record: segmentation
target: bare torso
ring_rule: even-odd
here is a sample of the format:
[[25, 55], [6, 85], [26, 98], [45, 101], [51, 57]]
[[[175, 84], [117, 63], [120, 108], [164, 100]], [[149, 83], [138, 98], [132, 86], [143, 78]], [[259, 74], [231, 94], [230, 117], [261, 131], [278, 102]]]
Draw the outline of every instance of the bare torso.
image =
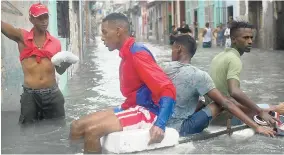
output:
[[[21, 63], [24, 75], [24, 85], [27, 87], [35, 89], [47, 88], [52, 86], [56, 84], [55, 72], [55, 68], [51, 61], [47, 58], [41, 58], [41, 59], [40, 63], [37, 63], [35, 55], [31, 57], [23, 59]], [[20, 53], [25, 47], [25, 45], [21, 42], [20, 43], [19, 41], [18, 46]]]

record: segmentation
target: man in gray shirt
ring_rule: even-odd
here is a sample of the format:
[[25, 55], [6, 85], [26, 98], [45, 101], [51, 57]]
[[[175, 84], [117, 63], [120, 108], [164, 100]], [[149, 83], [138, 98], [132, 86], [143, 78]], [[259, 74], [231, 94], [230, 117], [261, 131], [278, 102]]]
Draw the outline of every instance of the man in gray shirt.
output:
[[[180, 35], [175, 38], [175, 41], [172, 47], [172, 61], [163, 63], [162, 62], [161, 66], [167, 74], [174, 84], [176, 88], [177, 94], [176, 106], [172, 118], [169, 120], [168, 127], [172, 127], [177, 129], [181, 136], [185, 136], [189, 134], [199, 133], [203, 131], [209, 124], [211, 120], [217, 116], [223, 109], [227, 110], [237, 117], [249, 126], [253, 128], [257, 132], [266, 135], [270, 136], [274, 136], [275, 132], [271, 129], [269, 129], [262, 127], [257, 124], [252, 120], [242, 111], [235, 105], [224, 97], [222, 95], [215, 87], [214, 83], [209, 75], [205, 72], [195, 67], [190, 64], [191, 59], [195, 53], [196, 49], [196, 42], [191, 36], [187, 35]], [[202, 108], [198, 108], [199, 97], [206, 95], [214, 101], [208, 105]]]

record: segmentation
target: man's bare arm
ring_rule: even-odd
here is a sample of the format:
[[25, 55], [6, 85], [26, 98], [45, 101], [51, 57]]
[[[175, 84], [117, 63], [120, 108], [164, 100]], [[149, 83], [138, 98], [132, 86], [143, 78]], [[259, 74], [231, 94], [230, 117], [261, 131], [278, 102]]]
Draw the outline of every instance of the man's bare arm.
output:
[[212, 34], [214, 38], [217, 38], [218, 36], [218, 31], [219, 31], [216, 27], [216, 30], [215, 28]]
[[272, 126], [276, 123], [277, 119], [268, 114], [269, 113], [264, 110], [263, 110], [254, 103], [238, 86], [239, 85], [239, 81], [235, 79], [229, 79], [228, 82], [229, 92], [231, 97], [232, 97], [238, 102], [247, 107], [253, 111], [255, 111], [257, 115], [258, 115], [263, 119], [271, 126]]
[[244, 122], [246, 124], [252, 128], [257, 132], [265, 135], [274, 137], [275, 135], [275, 130], [274, 132], [271, 128], [269, 129], [265, 128], [258, 125], [251, 119], [239, 108], [233, 103], [224, 97], [217, 89], [214, 89], [208, 92], [208, 96], [214, 101], [215, 101], [215, 103], [220, 105], [224, 108], [229, 111], [234, 115]]
[[228, 100], [216, 89], [212, 89], [212, 90], [208, 92], [208, 97], [209, 97], [217, 104], [221, 106], [226, 110], [227, 110], [240, 119], [246, 124], [252, 128], [255, 129], [259, 126], [251, 119], [239, 108], [234, 104]]
[[9, 24], [2, 21], [1, 22], [1, 31], [4, 35], [10, 39], [16, 41], [14, 42], [18, 42], [22, 41], [23, 43], [23, 37], [20, 29], [18, 29]]
[[202, 36], [204, 37], [207, 32], [206, 28], [205, 30], [204, 28]]
[[258, 114], [262, 112], [262, 109], [257, 106], [239, 87], [239, 81], [235, 79], [230, 79], [226, 82], [228, 82], [229, 92], [230, 96], [232, 97], [238, 102], [251, 109], [257, 113], [258, 113]]

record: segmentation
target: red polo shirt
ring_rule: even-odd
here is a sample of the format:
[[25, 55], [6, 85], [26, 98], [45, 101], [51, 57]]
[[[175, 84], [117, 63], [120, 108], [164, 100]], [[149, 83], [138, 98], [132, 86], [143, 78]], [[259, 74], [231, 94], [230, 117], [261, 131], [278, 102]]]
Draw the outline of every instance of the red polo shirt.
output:
[[22, 61], [24, 59], [32, 56], [35, 55], [36, 57], [37, 62], [39, 63], [41, 58], [47, 57], [47, 58], [51, 59], [52, 56], [61, 51], [61, 45], [59, 40], [52, 36], [50, 34], [47, 30], [46, 33], [46, 40], [44, 43], [42, 48], [39, 48], [35, 45], [34, 40], [34, 29], [30, 29], [32, 30], [29, 32], [23, 29], [22, 28], [22, 33], [24, 41], [24, 43], [26, 47], [21, 51], [20, 52], [20, 61]]

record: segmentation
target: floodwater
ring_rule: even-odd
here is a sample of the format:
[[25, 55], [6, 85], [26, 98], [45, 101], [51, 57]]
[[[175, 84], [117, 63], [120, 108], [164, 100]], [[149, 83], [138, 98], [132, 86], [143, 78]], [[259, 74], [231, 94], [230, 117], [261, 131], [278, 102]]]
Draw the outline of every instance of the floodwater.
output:
[[[82, 153], [82, 145], [75, 146], [70, 144], [68, 138], [69, 132], [69, 128], [71, 121], [89, 113], [104, 109], [110, 106], [116, 106], [122, 103], [124, 99], [119, 90], [118, 70], [120, 59], [118, 55], [118, 51], [109, 52], [98, 37], [92, 45], [88, 47], [84, 54], [84, 63], [73, 78], [68, 81], [68, 85], [64, 91], [66, 103], [66, 117], [65, 122], [59, 121], [44, 121], [29, 127], [22, 128], [17, 124], [19, 115], [19, 111], [2, 111], [2, 145], [1, 152], [5, 154], [30, 154], [34, 153], [39, 154], [67, 154]], [[251, 53], [242, 56], [243, 64], [243, 71], [241, 75], [242, 82], [241, 87], [256, 103], [267, 103], [276, 104], [281, 101], [284, 101], [284, 51], [268, 51], [253, 49]], [[264, 154], [277, 153], [284, 153], [284, 139], [279, 137], [277, 138], [270, 138], [259, 135], [254, 135], [250, 129], [237, 132], [231, 137], [224, 135], [207, 140], [191, 142], [179, 145], [173, 148], [149, 151], [147, 153], [260, 153]], [[199, 48], [191, 63], [203, 70], [208, 71], [209, 65], [213, 57], [223, 49], [219, 48], [205, 49]], [[170, 60], [170, 47], [166, 45], [146, 43], [144, 44], [152, 51], [158, 62]]]

